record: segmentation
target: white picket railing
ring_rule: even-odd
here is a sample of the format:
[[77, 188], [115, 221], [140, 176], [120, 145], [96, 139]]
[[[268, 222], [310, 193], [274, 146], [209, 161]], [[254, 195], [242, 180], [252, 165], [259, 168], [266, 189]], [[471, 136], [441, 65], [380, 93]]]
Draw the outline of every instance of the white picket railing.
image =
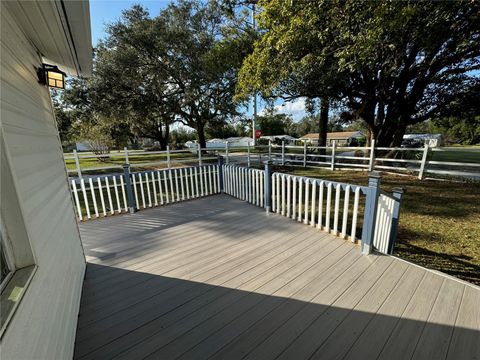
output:
[[402, 189], [395, 189], [391, 195], [380, 190], [380, 177], [377, 173], [370, 176], [368, 187], [304, 177], [281, 173], [271, 173], [271, 164], [267, 164], [265, 170], [222, 164], [157, 170], [130, 174], [128, 164], [123, 175], [106, 176], [84, 179], [72, 180], [72, 192], [77, 213], [80, 221], [139, 210], [211, 195], [223, 192], [239, 199], [273, 212], [317, 228], [353, 242], [362, 240], [362, 252], [368, 253], [374, 249], [384, 253], [392, 253], [398, 224], [400, 202], [402, 195]]
[[251, 168], [247, 168], [234, 165], [223, 165], [223, 171], [224, 191], [225, 193], [260, 207], [264, 207], [264, 189], [265, 171]]
[[[130, 174], [130, 178], [134, 197], [134, 207], [138, 210], [210, 195], [220, 193], [218, 165], [203, 165], [201, 166], [157, 170]], [[111, 176], [103, 176], [78, 179], [71, 181], [71, 188], [79, 221], [129, 212], [129, 205], [127, 199], [127, 192], [125, 175], [115, 175]]]
[[90, 219], [93, 217], [97, 218], [103, 216], [111, 215], [126, 212], [128, 211], [123, 175], [114, 175], [110, 176], [103, 176], [94, 178], [75, 180], [71, 180], [71, 188], [77, 213], [79, 220]]
[[219, 192], [218, 165], [204, 165], [196, 167], [157, 170], [149, 172], [135, 173], [131, 173], [136, 207], [138, 209], [156, 206], [182, 201], [214, 194]]
[[383, 253], [389, 253], [390, 236], [392, 227], [394, 206], [396, 200], [392, 197], [386, 194], [381, 193], [378, 199], [377, 212], [376, 216], [375, 229], [375, 233], [373, 243], [374, 248], [379, 251]]
[[363, 201], [369, 188], [365, 187], [328, 181], [279, 173], [273, 173], [272, 178], [272, 211], [285, 216], [350, 240], [356, 242], [358, 233], [359, 203]]

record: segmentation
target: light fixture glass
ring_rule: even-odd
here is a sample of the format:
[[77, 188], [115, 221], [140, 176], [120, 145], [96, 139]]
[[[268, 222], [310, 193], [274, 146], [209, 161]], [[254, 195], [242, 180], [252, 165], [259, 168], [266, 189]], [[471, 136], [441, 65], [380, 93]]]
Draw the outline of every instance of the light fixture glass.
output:
[[39, 71], [39, 82], [53, 88], [57, 88], [64, 89], [65, 85], [65, 73], [59, 70], [57, 66], [47, 64], [43, 64], [43, 67]]

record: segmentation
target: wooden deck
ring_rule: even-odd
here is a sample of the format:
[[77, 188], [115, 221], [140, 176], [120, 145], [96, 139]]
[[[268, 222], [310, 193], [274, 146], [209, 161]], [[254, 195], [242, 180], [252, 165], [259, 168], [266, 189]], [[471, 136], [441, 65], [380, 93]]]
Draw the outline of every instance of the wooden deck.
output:
[[137, 213], [87, 222], [80, 225], [88, 263], [81, 304], [75, 350], [75, 359], [243, 359], [480, 359], [480, 288], [388, 256], [361, 254], [358, 247], [313, 228], [276, 215], [265, 216], [264, 210], [224, 195], [166, 206]]

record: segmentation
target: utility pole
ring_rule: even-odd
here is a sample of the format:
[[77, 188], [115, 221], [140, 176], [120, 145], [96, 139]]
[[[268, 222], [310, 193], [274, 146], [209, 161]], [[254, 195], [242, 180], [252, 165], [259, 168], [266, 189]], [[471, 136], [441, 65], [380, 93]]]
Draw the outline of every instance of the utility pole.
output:
[[[252, 122], [253, 144], [255, 148], [257, 142], [256, 139], [256, 130], [257, 110], [257, 97], [256, 92], [253, 96], [253, 118]], [[254, 32], [256, 29], [255, 12], [256, 8], [255, 4], [252, 4], [252, 25]]]

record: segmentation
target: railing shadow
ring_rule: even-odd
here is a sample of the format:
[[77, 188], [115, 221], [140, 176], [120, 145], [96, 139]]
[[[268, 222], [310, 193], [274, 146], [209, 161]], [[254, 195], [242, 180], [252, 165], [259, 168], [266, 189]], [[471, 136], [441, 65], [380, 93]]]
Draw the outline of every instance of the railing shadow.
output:
[[[433, 323], [384, 314], [381, 310], [370, 312], [338, 307], [309, 300], [275, 296], [259, 292], [225, 287], [144, 273], [135, 273], [139, 280], [148, 277], [139, 287], [133, 284], [126, 286], [132, 271], [112, 267], [116, 283], [99, 289], [99, 296], [83, 303], [80, 311], [75, 350], [75, 359], [137, 359], [144, 358], [169, 359], [181, 356], [198, 359], [241, 359], [247, 355], [251, 358], [289, 358], [296, 359], [319, 358], [383, 359], [396, 358], [445, 358], [460, 359], [473, 358], [480, 353], [479, 330]], [[102, 269], [104, 265], [88, 264], [89, 268]], [[89, 285], [88, 278], [85, 287]]]

